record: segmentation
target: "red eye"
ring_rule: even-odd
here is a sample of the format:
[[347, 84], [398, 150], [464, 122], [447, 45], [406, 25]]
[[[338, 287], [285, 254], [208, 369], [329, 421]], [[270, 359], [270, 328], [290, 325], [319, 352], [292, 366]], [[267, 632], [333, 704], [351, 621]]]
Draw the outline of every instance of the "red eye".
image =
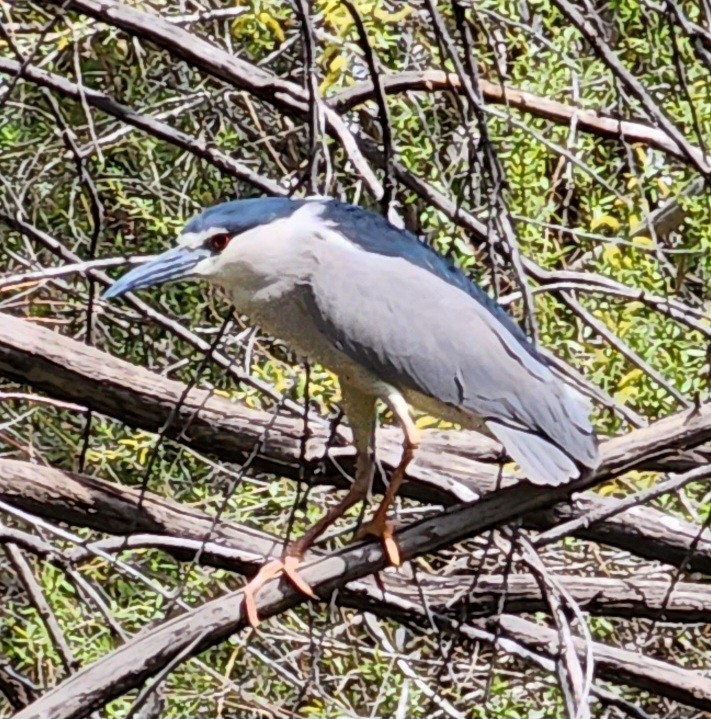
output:
[[232, 236], [228, 234], [224, 233], [213, 236], [210, 241], [212, 250], [216, 252], [222, 252], [227, 246], [231, 240]]

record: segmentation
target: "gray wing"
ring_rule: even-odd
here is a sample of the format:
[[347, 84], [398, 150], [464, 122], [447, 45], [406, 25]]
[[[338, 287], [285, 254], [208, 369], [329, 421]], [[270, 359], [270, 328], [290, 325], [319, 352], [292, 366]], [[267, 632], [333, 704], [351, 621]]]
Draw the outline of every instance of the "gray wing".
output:
[[487, 425], [533, 482], [555, 484], [580, 476], [581, 468], [593, 468], [598, 464], [596, 439], [588, 418], [589, 406], [579, 393], [551, 372], [543, 359], [523, 347], [520, 340], [483, 303], [435, 274], [402, 258], [366, 252], [322, 247], [325, 253], [310, 281], [312, 313], [320, 330], [338, 349], [399, 390], [409, 389], [484, 418]]

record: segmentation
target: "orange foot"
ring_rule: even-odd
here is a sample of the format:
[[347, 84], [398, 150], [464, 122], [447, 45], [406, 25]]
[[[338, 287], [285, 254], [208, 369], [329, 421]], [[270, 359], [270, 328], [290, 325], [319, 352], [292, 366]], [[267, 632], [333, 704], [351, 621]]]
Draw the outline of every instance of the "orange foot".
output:
[[267, 562], [244, 588], [244, 606], [247, 620], [252, 627], [256, 627], [259, 623], [255, 600], [255, 594], [266, 583], [281, 573], [287, 578], [298, 591], [313, 599], [318, 599], [311, 586], [300, 577], [296, 570], [301, 561], [301, 557], [288, 555], [280, 559]]
[[380, 538], [386, 555], [391, 565], [396, 567], [400, 566], [401, 561], [399, 548], [393, 536], [395, 527], [393, 522], [385, 517], [380, 515], [376, 511], [376, 514], [371, 521], [363, 525], [356, 535], [355, 540], [365, 539], [366, 535], [372, 535]]

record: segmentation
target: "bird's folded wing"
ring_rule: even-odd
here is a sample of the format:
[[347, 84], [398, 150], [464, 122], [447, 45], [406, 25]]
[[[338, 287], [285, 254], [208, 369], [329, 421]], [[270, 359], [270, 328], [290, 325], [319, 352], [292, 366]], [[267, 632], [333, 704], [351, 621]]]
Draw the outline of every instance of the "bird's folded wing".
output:
[[[385, 381], [400, 389], [409, 389], [487, 419], [494, 434], [503, 426], [499, 438], [523, 467], [510, 438], [517, 433], [534, 434], [561, 449], [574, 463], [593, 468], [597, 460], [596, 440], [588, 418], [589, 406], [579, 393], [551, 372], [545, 361], [523, 343], [484, 303], [441, 277], [403, 258], [332, 247], [334, 255], [321, 263], [311, 279], [309, 309], [321, 331], [335, 347]], [[532, 452], [540, 452], [540, 442], [531, 441]]]

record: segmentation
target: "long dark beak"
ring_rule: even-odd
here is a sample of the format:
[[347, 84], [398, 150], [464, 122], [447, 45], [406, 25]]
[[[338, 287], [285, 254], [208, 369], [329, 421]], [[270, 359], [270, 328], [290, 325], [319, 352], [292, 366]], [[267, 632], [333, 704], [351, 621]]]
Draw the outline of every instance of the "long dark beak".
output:
[[176, 247], [161, 254], [125, 274], [103, 294], [103, 298], [112, 298], [148, 286], [189, 277], [194, 267], [202, 260], [210, 255], [208, 250], [201, 248]]

